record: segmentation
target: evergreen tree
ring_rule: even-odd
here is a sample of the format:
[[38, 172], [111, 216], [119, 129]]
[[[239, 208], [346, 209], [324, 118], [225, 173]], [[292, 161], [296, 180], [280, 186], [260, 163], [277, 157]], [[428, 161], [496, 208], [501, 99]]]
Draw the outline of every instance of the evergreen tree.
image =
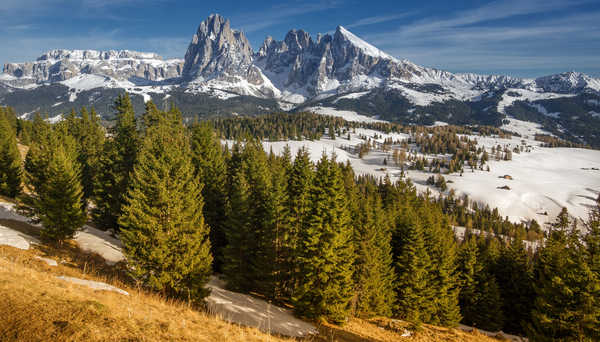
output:
[[228, 186], [227, 218], [225, 224], [225, 231], [227, 244], [223, 251], [224, 258], [223, 273], [227, 280], [227, 286], [234, 290], [246, 290], [249, 288], [246, 276], [250, 271], [250, 260], [253, 246], [252, 229], [248, 219], [250, 203], [248, 199], [250, 190], [249, 185], [244, 172], [244, 163], [241, 143], [237, 142], [232, 146], [231, 157], [228, 162], [227, 182]]
[[311, 205], [307, 229], [301, 231], [298, 252], [298, 261], [300, 276], [293, 300], [297, 313], [303, 316], [311, 318], [324, 318], [335, 323], [344, 323], [350, 314], [353, 285], [352, 279], [353, 251], [351, 240], [352, 234], [349, 216], [345, 205], [344, 196], [345, 191], [340, 169], [333, 157], [331, 161], [324, 155], [317, 165], [315, 177], [309, 193], [309, 201]]
[[486, 240], [480, 240], [480, 246], [478, 246], [476, 237], [470, 236], [461, 246], [459, 267], [461, 276], [461, 290], [459, 296], [459, 301], [464, 324], [471, 325], [482, 329], [494, 331], [500, 330], [503, 327], [504, 317], [502, 310], [502, 300], [497, 282], [493, 274], [490, 273], [491, 252], [485, 252]]
[[380, 200], [377, 196], [372, 194], [360, 202], [360, 218], [356, 230], [357, 240], [355, 270], [356, 296], [356, 315], [369, 317], [377, 315], [390, 317], [395, 307], [395, 290], [394, 286], [395, 278], [391, 246], [391, 230]]
[[22, 187], [22, 179], [21, 156], [17, 146], [17, 142], [14, 130], [8, 119], [5, 115], [0, 115], [0, 194], [8, 197], [15, 198], [20, 194]]
[[132, 276], [144, 285], [168, 295], [198, 302], [209, 293], [204, 287], [211, 273], [212, 257], [210, 253], [209, 228], [205, 224], [202, 214], [203, 200], [201, 193], [202, 186], [194, 175], [189, 140], [176, 110], [166, 113], [159, 113], [151, 126], [147, 126], [142, 146], [135, 165], [122, 215], [119, 220], [122, 230], [121, 236]]
[[600, 279], [600, 194], [597, 199], [594, 207], [592, 207], [589, 213], [588, 219], [585, 223], [586, 233], [584, 237], [585, 245], [587, 253], [587, 261], [590, 268], [596, 275], [596, 277]]
[[430, 257], [427, 253], [422, 223], [414, 210], [406, 205], [402, 210], [397, 219], [395, 232], [396, 256], [395, 264], [398, 277], [396, 284], [398, 300], [398, 310], [397, 315], [403, 319], [415, 323], [428, 322], [432, 319], [435, 309], [432, 286], [433, 282], [431, 274], [432, 267]]
[[433, 266], [431, 273], [432, 277], [431, 287], [436, 307], [430, 323], [440, 324], [446, 326], [455, 326], [461, 320], [460, 309], [458, 302], [458, 296], [460, 288], [458, 280], [457, 267], [457, 246], [455, 240], [454, 233], [447, 221], [443, 217], [441, 210], [432, 205], [428, 205], [421, 208], [420, 214], [425, 220], [425, 226], [429, 228], [425, 230], [425, 241]]
[[31, 191], [22, 197], [23, 209], [28, 216], [32, 217], [34, 222], [42, 224], [41, 236], [45, 240], [59, 243], [73, 237], [86, 221], [86, 216], [81, 207], [83, 192], [80, 180], [80, 168], [76, 160], [76, 153], [74, 141], [66, 132], [54, 132], [48, 129], [44, 138], [33, 144], [28, 152], [25, 165], [27, 185]]
[[541, 341], [563, 340], [584, 341], [600, 340], [600, 304], [598, 294], [600, 290], [600, 284], [599, 280], [587, 264], [584, 251], [578, 235], [576, 225], [571, 223], [567, 211], [563, 209], [553, 224], [545, 246], [541, 248], [535, 266], [535, 277], [534, 286], [536, 297], [533, 307], [531, 321], [527, 328], [528, 334], [532, 340]]
[[504, 331], [517, 334], [521, 334], [524, 332], [523, 328], [525, 323], [529, 321], [532, 301], [534, 297], [533, 288], [533, 273], [532, 266], [528, 259], [527, 251], [522, 240], [514, 237], [508, 247], [503, 248], [500, 256], [496, 264], [494, 273], [498, 283], [503, 301], [502, 307], [505, 318]]
[[134, 111], [129, 95], [124, 94], [119, 96], [115, 102], [116, 118], [116, 124], [112, 131], [112, 138], [107, 140], [103, 147], [103, 151], [98, 161], [98, 166], [94, 191], [94, 201], [96, 206], [92, 213], [94, 221], [104, 228], [119, 228], [118, 219], [122, 212], [122, 207], [125, 202], [125, 195], [128, 189], [138, 148], [138, 136]]
[[296, 286], [298, 279], [304, 275], [298, 273], [298, 268], [296, 255], [299, 253], [299, 233], [308, 228], [310, 207], [310, 189], [313, 179], [313, 164], [310, 159], [307, 149], [303, 146], [297, 153], [292, 165], [288, 167], [284, 167], [287, 181], [285, 200], [285, 208], [287, 215], [285, 225], [286, 230], [283, 232], [281, 241], [282, 247], [282, 261], [281, 273], [282, 287], [287, 296], [291, 297]]
[[214, 259], [213, 268], [218, 272], [222, 272], [223, 256], [223, 249], [226, 245], [225, 227], [226, 221], [226, 203], [227, 199], [226, 184], [227, 171], [226, 158], [219, 139], [208, 123], [204, 123], [193, 126], [191, 130], [191, 137], [192, 159], [198, 177], [204, 185], [202, 193], [205, 202], [204, 209], [204, 215], [205, 221], [210, 228], [211, 252]]

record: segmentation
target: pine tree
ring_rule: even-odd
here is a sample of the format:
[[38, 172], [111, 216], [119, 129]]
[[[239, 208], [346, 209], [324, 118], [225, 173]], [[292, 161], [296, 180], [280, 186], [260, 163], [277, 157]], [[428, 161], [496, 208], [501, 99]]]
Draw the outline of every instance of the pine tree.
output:
[[398, 309], [397, 315], [403, 319], [414, 323], [429, 322], [435, 310], [432, 285], [431, 271], [432, 267], [430, 257], [427, 253], [422, 223], [411, 207], [404, 207], [397, 219], [395, 232], [396, 256], [395, 264], [398, 277], [397, 283]]
[[590, 268], [596, 275], [596, 277], [600, 279], [600, 194], [597, 199], [594, 207], [592, 207], [589, 213], [588, 219], [585, 223], [586, 233], [584, 237], [587, 255], [587, 261]]
[[82, 227], [86, 220], [86, 216], [81, 207], [83, 192], [80, 180], [80, 167], [76, 160], [76, 153], [74, 140], [64, 131], [53, 131], [49, 130], [38, 136], [39, 140], [31, 146], [26, 158], [25, 168], [26, 172], [26, 183], [29, 188], [30, 192], [22, 197], [23, 209], [26, 214], [31, 217], [33, 222], [42, 224], [41, 236], [44, 240], [61, 243], [65, 240], [72, 238], [76, 232]]
[[282, 263], [288, 266], [282, 268], [283, 273], [281, 277], [285, 282], [282, 286], [288, 297], [291, 297], [298, 281], [303, 275], [298, 272], [297, 258], [296, 257], [299, 252], [299, 233], [308, 229], [310, 206], [310, 188], [313, 181], [314, 172], [313, 169], [314, 166], [310, 159], [307, 149], [304, 147], [298, 150], [292, 166], [286, 170], [288, 183], [286, 188], [287, 192], [285, 205], [287, 214], [285, 226], [287, 230], [283, 235], [282, 240], [282, 249], [286, 252], [282, 257]]
[[584, 249], [580, 241], [576, 225], [570, 222], [567, 210], [563, 209], [553, 224], [545, 246], [541, 248], [535, 266], [535, 277], [534, 286], [536, 297], [533, 307], [531, 321], [527, 328], [528, 334], [532, 340], [541, 341], [565, 340], [582, 341], [600, 340], [600, 303], [598, 294], [600, 290], [600, 281], [587, 264]]
[[446, 219], [444, 219], [441, 211], [432, 205], [426, 205], [420, 209], [421, 211], [420, 215], [426, 220], [425, 241], [433, 266], [431, 271], [432, 281], [431, 287], [436, 307], [432, 317], [431, 323], [447, 326], [455, 326], [461, 320], [460, 309], [458, 302], [458, 296], [460, 288], [458, 279], [457, 266], [457, 246], [455, 240], [455, 236]]
[[250, 268], [247, 277], [247, 288], [261, 293], [270, 298], [274, 298], [275, 283], [275, 270], [276, 248], [275, 244], [278, 219], [275, 215], [279, 208], [279, 198], [275, 197], [272, 190], [270, 169], [267, 163], [267, 157], [260, 142], [254, 140], [246, 142], [244, 153], [244, 170], [249, 187], [248, 200], [248, 213], [246, 219], [251, 228], [250, 234], [251, 240], [244, 242], [251, 247], [249, 258]]
[[522, 240], [515, 237], [508, 246], [502, 249], [501, 254], [496, 264], [494, 273], [498, 283], [503, 301], [502, 306], [505, 318], [504, 331], [517, 334], [522, 334], [524, 325], [529, 320], [531, 310], [532, 298], [534, 298], [533, 287], [533, 273], [532, 266], [528, 259], [527, 251]]
[[356, 226], [356, 259], [355, 263], [356, 303], [356, 315], [368, 317], [377, 315], [390, 317], [395, 307], [396, 294], [394, 290], [395, 274], [393, 267], [391, 244], [391, 231], [389, 222], [387, 222], [385, 212], [382, 207], [381, 200], [376, 196], [372, 194], [360, 202], [360, 217]]
[[244, 170], [244, 163], [241, 143], [237, 142], [232, 146], [231, 157], [228, 162], [227, 180], [228, 188], [228, 199], [226, 211], [227, 217], [225, 224], [225, 231], [227, 243], [223, 251], [224, 258], [223, 273], [227, 281], [227, 286], [232, 289], [241, 291], [250, 289], [246, 276], [250, 273], [250, 260], [253, 246], [252, 231], [248, 218], [250, 202], [248, 201], [250, 189]]
[[477, 321], [477, 305], [479, 298], [478, 277], [483, 271], [483, 267], [478, 261], [478, 255], [479, 253], [476, 242], [474, 238], [467, 238], [466, 236], [459, 252], [459, 264], [460, 284], [461, 288], [459, 296], [459, 303], [461, 310], [461, 314], [463, 318], [462, 322], [466, 324], [472, 324]]
[[204, 287], [211, 273], [212, 257], [210, 253], [209, 228], [205, 224], [202, 214], [203, 200], [201, 193], [202, 186], [194, 175], [189, 140], [176, 110], [165, 113], [159, 113], [152, 125], [146, 127], [144, 140], [135, 165], [122, 215], [119, 220], [122, 230], [121, 236], [132, 276], [144, 285], [167, 295], [198, 302], [209, 293]]
[[345, 206], [344, 195], [345, 191], [342, 179], [341, 171], [334, 158], [330, 161], [324, 154], [317, 166], [314, 180], [309, 195], [311, 205], [307, 229], [301, 231], [298, 252], [298, 261], [300, 277], [293, 299], [297, 313], [308, 318], [323, 318], [338, 324], [345, 322], [350, 314], [353, 285], [352, 279], [353, 251], [351, 240], [352, 232], [349, 215]]
[[17, 142], [14, 130], [11, 125], [7, 117], [2, 113], [0, 113], [0, 194], [8, 197], [15, 198], [20, 194], [22, 187], [22, 178], [21, 157], [17, 146]]
[[119, 96], [115, 102], [115, 110], [117, 111], [116, 124], [112, 131], [113, 137], [105, 142], [102, 153], [98, 161], [98, 167], [94, 189], [94, 200], [96, 207], [93, 211], [93, 220], [102, 227], [111, 228], [119, 228], [118, 219], [122, 211], [122, 207], [125, 202], [125, 195], [128, 189], [138, 148], [138, 136], [135, 117], [132, 104], [128, 94]]
[[226, 190], [227, 172], [226, 157], [221, 146], [220, 140], [208, 123], [193, 126], [191, 137], [192, 159], [198, 177], [204, 185], [202, 193], [205, 202], [204, 209], [204, 215], [205, 221], [210, 228], [211, 252], [214, 259], [213, 268], [218, 272], [222, 272], [223, 258], [223, 248], [225, 248], [227, 242], [225, 234], [227, 193]]

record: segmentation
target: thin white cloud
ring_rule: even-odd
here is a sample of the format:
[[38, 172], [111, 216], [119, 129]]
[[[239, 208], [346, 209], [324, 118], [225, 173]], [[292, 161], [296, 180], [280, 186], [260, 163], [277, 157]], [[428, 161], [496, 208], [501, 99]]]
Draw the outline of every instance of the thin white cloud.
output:
[[407, 18], [415, 15], [419, 12], [416, 11], [410, 11], [412, 12], [407, 12], [393, 15], [379, 16], [366, 17], [345, 26], [347, 28], [352, 28], [371, 25], [387, 22], [394, 21], [401, 19]]

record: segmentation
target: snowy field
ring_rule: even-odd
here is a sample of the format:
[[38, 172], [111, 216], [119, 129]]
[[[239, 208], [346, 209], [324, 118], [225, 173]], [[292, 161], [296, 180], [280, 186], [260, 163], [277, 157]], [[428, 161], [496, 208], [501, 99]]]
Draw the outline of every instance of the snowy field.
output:
[[[478, 145], [485, 146], [489, 153], [492, 146], [499, 146], [512, 148], [522, 145], [523, 139], [530, 152], [514, 153], [511, 161], [489, 161], [490, 172], [477, 170], [473, 172], [466, 166], [462, 177], [458, 174], [444, 175], [450, 189], [454, 189], [458, 195], [467, 194], [472, 200], [497, 208], [502, 216], [507, 216], [513, 223], [534, 219], [541, 223], [552, 221], [563, 207], [567, 207], [571, 215], [586, 220], [588, 211], [600, 192], [600, 151], [594, 150], [563, 148], [547, 148], [539, 147], [539, 142], [524, 138], [501, 139], [496, 137], [468, 136], [472, 139], [477, 139]], [[355, 154], [348, 151], [349, 147], [365, 142], [357, 137], [361, 134], [371, 137], [376, 133], [382, 136], [379, 142], [390, 136], [395, 140], [406, 138], [405, 134], [394, 134], [388, 135], [372, 130], [358, 129], [351, 136], [351, 140], [342, 137], [332, 140], [326, 136], [318, 141], [295, 141], [263, 142], [264, 150], [280, 154], [287, 144], [294, 156], [301, 147], [306, 147], [313, 161], [318, 161], [324, 152], [328, 155], [335, 153], [338, 161], [343, 162], [349, 161], [357, 174], [368, 174], [378, 177], [390, 176], [393, 180], [397, 180], [401, 170], [391, 162], [391, 152], [372, 151], [361, 159]], [[419, 191], [424, 191], [428, 188], [434, 193], [439, 192], [436, 188], [425, 184], [431, 173], [414, 170], [406, 170], [408, 177], [412, 179]], [[528, 137], [533, 138], [532, 133], [538, 132], [539, 128], [534, 124], [525, 124], [520, 120], [511, 121], [512, 127], [521, 128], [521, 133], [529, 133]], [[509, 174], [513, 180], [499, 178]], [[498, 189], [506, 184], [511, 190]], [[384, 159], [388, 161], [387, 165], [382, 164]]]
[[[316, 114], [337, 117], [343, 118], [345, 120], [351, 122], [363, 122], [367, 123], [386, 122], [375, 118], [359, 114], [353, 111], [341, 110], [336, 109], [331, 107], [324, 107], [319, 106], [315, 107], [310, 107], [305, 110], [308, 112], [312, 112]], [[347, 97], [351, 95], [347, 95]]]

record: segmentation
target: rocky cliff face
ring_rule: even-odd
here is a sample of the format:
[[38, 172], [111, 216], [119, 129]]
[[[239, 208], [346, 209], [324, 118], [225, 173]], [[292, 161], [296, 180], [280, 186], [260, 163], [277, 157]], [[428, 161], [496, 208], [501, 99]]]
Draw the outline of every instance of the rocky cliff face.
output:
[[131, 80], [137, 82], [149, 82], [162, 81], [167, 79], [180, 77], [183, 69], [183, 60], [164, 60], [158, 55], [151, 53], [144, 53], [126, 50], [120, 51], [70, 50], [53, 50], [42, 55], [34, 62], [4, 64], [3, 70], [5, 74], [19, 79], [19, 83], [26, 81], [36, 84], [41, 83], [52, 83], [64, 81], [83, 74], [92, 74], [112, 77], [118, 80]]
[[185, 63], [183, 69], [183, 78], [191, 89], [203, 89], [216, 87], [230, 91], [235, 91], [243, 95], [266, 96], [275, 96], [272, 88], [267, 84], [260, 70], [253, 63], [253, 51], [246, 37], [243, 32], [231, 29], [229, 20], [219, 15], [212, 15], [200, 24], [196, 33], [193, 37], [185, 56]]

